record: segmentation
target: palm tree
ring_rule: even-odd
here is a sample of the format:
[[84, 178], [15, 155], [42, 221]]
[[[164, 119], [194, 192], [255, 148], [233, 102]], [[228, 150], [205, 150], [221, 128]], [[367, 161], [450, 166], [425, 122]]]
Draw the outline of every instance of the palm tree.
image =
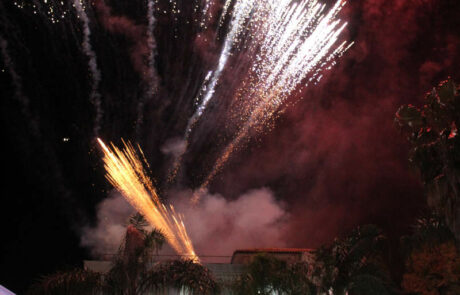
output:
[[164, 237], [162, 233], [156, 229], [146, 230], [147, 223], [139, 213], [131, 217], [127, 228], [126, 233], [118, 252], [113, 261], [113, 266], [105, 277], [104, 286], [105, 291], [111, 294], [130, 295], [141, 294], [141, 290], [142, 282], [146, 274], [152, 267], [154, 256], [164, 243]]
[[143, 290], [163, 290], [166, 288], [173, 288], [177, 290], [182, 294], [200, 294], [204, 295], [219, 294], [220, 288], [216, 282], [208, 269], [192, 260], [173, 260], [159, 265], [146, 274], [143, 283]]
[[78, 269], [65, 272], [58, 272], [52, 275], [45, 276], [31, 287], [28, 294], [33, 295], [60, 295], [64, 294], [73, 295], [92, 295], [99, 294], [102, 288], [102, 279], [101, 274], [90, 271]]
[[168, 290], [168, 288], [175, 288], [187, 294], [216, 294], [219, 289], [210, 271], [201, 265], [189, 260], [179, 260], [160, 263], [156, 258], [158, 253], [165, 241], [164, 235], [158, 229], [148, 229], [148, 225], [140, 214], [136, 214], [130, 218], [125, 236], [113, 261], [113, 265], [107, 274], [103, 276], [97, 273], [85, 270], [77, 269], [67, 272], [60, 272], [43, 278], [32, 287], [29, 292], [30, 295], [55, 294], [85, 295], [99, 294], [122, 295], [136, 295]]
[[178, 260], [159, 263], [155, 258], [165, 241], [164, 235], [156, 229], [146, 230], [147, 224], [141, 214], [137, 214], [130, 219], [130, 224], [127, 229], [125, 238], [114, 261], [114, 265], [106, 276], [105, 283], [105, 291], [111, 294], [129, 295], [144, 294], [147, 292], [163, 291], [169, 288], [174, 288], [187, 294], [215, 294], [218, 290], [218, 286], [209, 270], [191, 260]]
[[443, 217], [445, 221], [458, 240], [460, 240], [460, 138], [458, 131], [460, 124], [460, 90], [459, 85], [449, 78], [426, 95], [424, 105], [420, 108], [410, 105], [401, 106], [396, 113], [395, 120], [400, 129], [406, 136], [411, 146], [409, 162], [417, 169], [424, 185], [428, 204], [436, 213]]

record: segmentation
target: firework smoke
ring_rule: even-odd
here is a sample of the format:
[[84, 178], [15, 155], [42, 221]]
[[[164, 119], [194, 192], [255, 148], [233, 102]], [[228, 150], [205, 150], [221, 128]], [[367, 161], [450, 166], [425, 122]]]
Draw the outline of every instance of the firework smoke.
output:
[[146, 102], [153, 98], [158, 86], [159, 78], [155, 68], [156, 43], [154, 34], [154, 30], [156, 21], [154, 16], [155, 4], [153, 0], [147, 1], [147, 27], [137, 24], [132, 20], [127, 17], [114, 15], [111, 8], [102, 0], [98, 0], [93, 4], [98, 13], [100, 21], [106, 30], [112, 33], [120, 34], [126, 36], [132, 43], [130, 51], [130, 55], [134, 70], [138, 73], [145, 85], [145, 90], [143, 94], [138, 100], [136, 126], [136, 136], [139, 138], [141, 134], [141, 130], [144, 119], [144, 107]]
[[[130, 55], [133, 67], [145, 83], [151, 86], [155, 85], [155, 74], [152, 68], [154, 61], [153, 55], [155, 50], [155, 40], [153, 35], [153, 31], [155, 22], [152, 14], [151, 14], [154, 8], [152, 4], [148, 4], [147, 15], [149, 26], [153, 26], [148, 28], [142, 25], [137, 24], [131, 19], [125, 16], [120, 16], [114, 15], [111, 8], [102, 0], [98, 0], [94, 2], [94, 7], [104, 28], [109, 32], [122, 35], [128, 38], [132, 43], [130, 50]], [[148, 89], [151, 93], [152, 88]]]
[[[273, 192], [266, 187], [248, 191], [233, 200], [227, 200], [224, 196], [217, 194], [203, 194], [200, 204], [194, 207], [190, 206], [189, 200], [192, 194], [191, 190], [170, 192], [171, 199], [178, 211], [182, 212], [187, 222], [188, 231], [196, 249], [197, 253], [207, 255], [231, 255], [235, 249], [263, 247], [284, 247], [288, 246], [283, 234], [287, 229], [289, 216], [282, 203], [276, 200]], [[97, 257], [98, 255], [115, 253], [125, 233], [127, 221], [134, 211], [121, 194], [113, 193], [97, 206], [97, 224], [95, 228], [87, 227], [83, 229], [81, 240], [82, 245], [90, 248], [93, 254]], [[258, 214], [262, 209], [265, 214]]]
[[148, 67], [149, 67], [148, 76], [149, 87], [148, 91], [151, 96], [154, 94], [155, 90], [158, 86], [158, 81], [159, 79], [155, 67], [156, 43], [154, 32], [156, 20], [154, 15], [155, 5], [154, 0], [149, 0], [147, 3], [147, 17], [148, 21], [147, 36], [147, 42], [149, 50]]
[[154, 30], [156, 21], [154, 14], [155, 8], [155, 4], [153, 0], [148, 0], [147, 5], [147, 18], [148, 22], [147, 27], [147, 45], [149, 50], [148, 59], [148, 72], [144, 74], [147, 85], [147, 89], [144, 94], [144, 96], [139, 99], [137, 110], [136, 133], [136, 137], [139, 139], [141, 136], [141, 130], [144, 119], [144, 109], [146, 101], [152, 98], [157, 90], [159, 82], [159, 78], [155, 68], [156, 42], [154, 34]]
[[39, 126], [36, 120], [32, 115], [30, 109], [30, 105], [29, 98], [24, 94], [23, 90], [21, 77], [18, 74], [15, 69], [13, 61], [10, 56], [8, 50], [8, 42], [0, 34], [0, 51], [3, 58], [4, 65], [8, 68], [15, 90], [15, 95], [16, 99], [20, 102], [22, 108], [22, 112], [29, 122], [30, 129], [35, 136], [39, 136], [40, 134]]
[[[164, 233], [166, 239], [171, 246], [180, 255], [198, 261], [198, 257], [196, 255], [181, 216], [176, 213], [173, 206], [166, 207], [160, 200], [152, 183], [147, 175], [143, 165], [134, 148], [131, 144], [124, 144], [124, 149], [120, 150], [114, 146], [110, 150], [99, 138], [98, 141], [104, 152], [104, 162], [107, 173], [106, 177], [113, 186], [119, 190], [132, 206], [145, 217], [150, 224]], [[143, 153], [139, 148], [141, 155]]]
[[289, 244], [284, 237], [290, 217], [283, 204], [275, 199], [274, 193], [269, 188], [260, 188], [247, 191], [230, 201], [220, 194], [210, 194], [206, 192], [201, 196], [200, 203], [195, 206], [190, 206], [190, 199], [193, 195], [193, 191], [184, 191], [172, 193], [174, 204], [184, 215], [188, 221], [188, 229], [198, 252], [210, 255], [231, 255], [235, 249], [265, 247], [285, 247]]
[[81, 0], [74, 0], [74, 6], [81, 21], [83, 26], [83, 42], [82, 44], [84, 53], [85, 53], [88, 59], [88, 65], [90, 72], [92, 80], [92, 84], [90, 96], [90, 100], [94, 106], [96, 114], [94, 121], [94, 128], [93, 132], [95, 137], [99, 136], [100, 126], [103, 114], [101, 99], [101, 96], [99, 92], [99, 85], [101, 78], [101, 74], [99, 69], [97, 65], [97, 59], [96, 54], [92, 47], [91, 42], [91, 37], [90, 22], [88, 17], [82, 4]]
[[116, 192], [112, 192], [109, 197], [102, 201], [97, 207], [97, 227], [87, 227], [82, 228], [81, 245], [90, 249], [94, 257], [99, 257], [105, 254], [114, 254], [118, 249], [124, 235], [125, 235], [127, 222], [134, 212], [133, 207], [129, 205], [120, 193]]

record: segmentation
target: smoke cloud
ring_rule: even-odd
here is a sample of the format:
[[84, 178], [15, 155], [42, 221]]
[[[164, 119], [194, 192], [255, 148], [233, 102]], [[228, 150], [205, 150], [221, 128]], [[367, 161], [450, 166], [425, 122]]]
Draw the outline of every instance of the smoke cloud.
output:
[[289, 216], [281, 203], [276, 200], [272, 191], [266, 187], [247, 191], [232, 201], [219, 194], [204, 194], [196, 206], [192, 206], [190, 202], [192, 195], [191, 191], [178, 193], [173, 201], [178, 211], [184, 214], [186, 225], [197, 252], [209, 255], [231, 255], [237, 249], [252, 247], [285, 247], [286, 243], [283, 238], [283, 233], [286, 229]]
[[127, 224], [129, 218], [135, 211], [123, 197], [122, 195], [115, 191], [114, 190], [107, 199], [103, 200], [97, 207], [97, 223], [95, 227], [83, 227], [81, 234], [81, 245], [90, 249], [92, 254], [96, 257], [106, 254], [115, 254], [125, 233]]
[[[191, 206], [190, 199], [193, 193], [191, 190], [172, 193], [172, 203], [175, 207], [177, 212], [183, 213], [185, 225], [195, 247], [196, 252], [203, 255], [231, 255], [235, 249], [253, 247], [283, 247], [287, 245], [282, 236], [287, 226], [289, 216], [281, 203], [276, 200], [272, 191], [267, 188], [261, 188], [247, 191], [234, 200], [228, 200], [222, 195], [205, 193], [202, 197], [200, 203], [195, 206]], [[82, 230], [81, 245], [90, 249], [93, 255], [97, 257], [103, 254], [114, 254], [126, 230], [127, 220], [134, 211], [119, 193], [114, 193], [98, 205], [97, 212], [97, 225], [93, 227], [86, 227]]]
[[178, 137], [174, 137], [169, 139], [162, 145], [160, 149], [163, 154], [173, 156], [174, 159], [176, 159], [183, 155], [185, 151], [187, 146], [187, 142], [183, 139]]

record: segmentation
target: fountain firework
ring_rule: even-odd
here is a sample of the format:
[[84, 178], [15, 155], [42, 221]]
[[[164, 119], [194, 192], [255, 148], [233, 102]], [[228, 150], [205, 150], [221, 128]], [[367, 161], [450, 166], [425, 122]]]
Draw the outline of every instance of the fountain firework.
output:
[[[97, 139], [104, 153], [104, 162], [107, 173], [106, 177], [115, 188], [120, 191], [130, 204], [139, 212], [143, 215], [152, 226], [162, 231], [166, 239], [178, 254], [198, 262], [199, 261], [187, 232], [181, 215], [177, 214], [172, 205], [166, 206], [162, 203], [153, 185], [144, 168], [143, 162], [136, 153], [136, 149], [129, 143], [124, 143], [124, 147], [122, 151], [113, 145], [110, 150], [101, 139]], [[143, 158], [143, 154], [139, 147], [139, 152]]]

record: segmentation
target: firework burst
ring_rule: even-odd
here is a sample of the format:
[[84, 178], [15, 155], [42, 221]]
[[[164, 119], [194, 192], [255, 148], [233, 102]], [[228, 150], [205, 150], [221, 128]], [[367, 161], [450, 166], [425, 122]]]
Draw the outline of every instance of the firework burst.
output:
[[144, 163], [147, 164], [143, 155], [142, 150], [138, 148], [142, 161], [138, 155], [135, 148], [129, 143], [123, 142], [124, 148], [121, 150], [113, 145], [109, 149], [102, 140], [97, 139], [104, 153], [104, 159], [105, 168], [107, 173], [106, 177], [115, 188], [120, 191], [130, 204], [147, 219], [150, 224], [164, 233], [166, 239], [179, 255], [186, 257], [198, 262], [199, 261], [185, 227], [182, 216], [176, 213], [172, 205], [167, 206], [162, 203], [153, 185], [144, 168]]

